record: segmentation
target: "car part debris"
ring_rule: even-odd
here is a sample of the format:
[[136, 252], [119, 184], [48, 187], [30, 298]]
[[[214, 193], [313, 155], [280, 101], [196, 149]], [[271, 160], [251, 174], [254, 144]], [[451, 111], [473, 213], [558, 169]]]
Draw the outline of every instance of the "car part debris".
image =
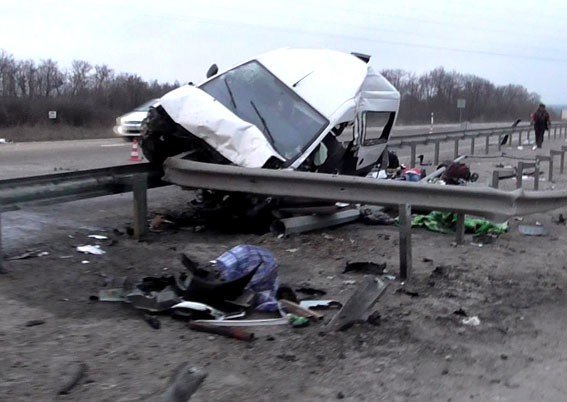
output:
[[299, 302], [297, 296], [291, 287], [287, 285], [283, 284], [278, 287], [278, 289], [276, 295], [276, 299], [279, 300], [283, 299], [291, 301], [295, 303]]
[[481, 322], [478, 316], [474, 316], [470, 317], [467, 317], [462, 319], [462, 321], [461, 321], [463, 325], [474, 326], [479, 326]]
[[144, 314], [143, 319], [144, 317], [144, 321], [154, 329], [158, 330], [161, 326], [161, 324], [160, 320], [156, 317], [149, 314]]
[[74, 371], [67, 382], [60, 387], [56, 395], [65, 395], [69, 393], [79, 382], [83, 378], [86, 373], [88, 367], [86, 363], [82, 362], [78, 362], [76, 367]]
[[534, 225], [519, 225], [518, 228], [519, 232], [527, 236], [543, 236], [547, 235], [547, 231], [544, 226]]
[[361, 218], [362, 216], [362, 222], [367, 225], [391, 225], [395, 224], [395, 220], [391, 216], [384, 212], [382, 207], [366, 206], [360, 207]]
[[319, 320], [323, 318], [323, 315], [315, 312], [303, 307], [300, 305], [287, 300], [280, 300], [279, 302], [281, 307], [288, 313], [290, 313], [302, 317], [314, 320]]
[[415, 291], [410, 290], [404, 287], [401, 287], [397, 289], [396, 288], [395, 293], [404, 294], [405, 294], [413, 298], [414, 297], [419, 297], [419, 293]]
[[152, 312], [161, 312], [169, 310], [173, 305], [177, 304], [181, 301], [181, 297], [176, 292], [173, 287], [169, 286], [163, 290], [157, 291], [145, 292], [139, 289], [135, 289], [132, 293], [127, 294], [126, 299], [127, 302], [132, 304], [132, 306], [138, 309], [146, 310]]
[[322, 296], [326, 295], [326, 291], [319, 289], [307, 286], [306, 288], [305, 286], [296, 289], [297, 292], [305, 294], [311, 296]]
[[241, 329], [236, 329], [216, 326], [208, 324], [193, 322], [188, 323], [190, 329], [197, 331], [209, 333], [223, 336], [249, 342], [254, 339], [254, 333], [248, 332]]
[[167, 387], [163, 392], [145, 399], [149, 402], [184, 402], [189, 401], [191, 397], [197, 390], [208, 374], [202, 370], [194, 367], [189, 363], [184, 363], [177, 367], [174, 373], [170, 379]]
[[279, 235], [281, 234], [286, 235], [297, 234], [339, 225], [355, 221], [360, 218], [360, 212], [356, 209], [350, 209], [327, 215], [310, 215], [293, 217], [274, 221], [270, 227], [270, 229], [274, 234]]
[[232, 300], [226, 300], [224, 301], [226, 304], [234, 306], [238, 308], [245, 309], [253, 308], [256, 303], [256, 293], [252, 291], [248, 290], [241, 295], [237, 298]]
[[106, 252], [99, 247], [101, 246], [95, 245], [86, 245], [82, 246], [79, 246], [76, 248], [78, 252], [85, 253], [83, 254], [102, 255], [106, 253]]
[[241, 320], [196, 320], [191, 322], [197, 323], [201, 323], [208, 324], [216, 326], [231, 327], [246, 327], [265, 326], [269, 326], [284, 325], [288, 324], [288, 318], [274, 318], [272, 319], [263, 319]]
[[378, 264], [373, 262], [347, 262], [345, 267], [342, 273], [355, 272], [377, 275], [382, 275], [387, 267], [387, 263], [382, 263]]
[[383, 295], [389, 284], [382, 281], [378, 278], [369, 278], [367, 277], [362, 279], [361, 283], [352, 295], [339, 311], [327, 325], [326, 329], [330, 331], [341, 331], [350, 328], [354, 323], [366, 321], [370, 313], [369, 311], [381, 296]]
[[337, 308], [341, 308], [343, 306], [340, 302], [333, 300], [304, 300], [300, 302], [299, 301], [299, 305], [304, 308], [312, 310], [317, 310]]

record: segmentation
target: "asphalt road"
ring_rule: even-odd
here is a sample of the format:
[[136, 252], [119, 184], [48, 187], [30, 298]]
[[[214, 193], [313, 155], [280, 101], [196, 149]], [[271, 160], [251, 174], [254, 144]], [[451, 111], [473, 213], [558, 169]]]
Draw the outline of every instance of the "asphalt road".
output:
[[[129, 162], [132, 144], [124, 141], [119, 138], [110, 138], [108, 139], [65, 141], [14, 143], [0, 144], [0, 180], [5, 179], [55, 173], [62, 171], [72, 171], [98, 168], [137, 162]], [[428, 133], [430, 126], [399, 126], [394, 129], [392, 137], [422, 133]], [[435, 132], [456, 130], [461, 127], [457, 125], [441, 125], [435, 126]], [[489, 127], [499, 125], [498, 123], [472, 124], [471, 128]], [[500, 125], [509, 125], [509, 123], [500, 123]]]

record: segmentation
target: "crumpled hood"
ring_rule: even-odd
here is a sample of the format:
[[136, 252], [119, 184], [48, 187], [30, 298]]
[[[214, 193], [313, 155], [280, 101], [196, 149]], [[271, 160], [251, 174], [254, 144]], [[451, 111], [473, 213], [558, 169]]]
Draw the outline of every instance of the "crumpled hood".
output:
[[185, 129], [205, 142], [234, 164], [245, 167], [258, 168], [262, 167], [272, 156], [285, 161], [274, 149], [260, 130], [254, 125], [241, 119], [207, 93], [194, 86], [184, 86], [166, 94], [160, 99], [160, 104], [170, 117]]

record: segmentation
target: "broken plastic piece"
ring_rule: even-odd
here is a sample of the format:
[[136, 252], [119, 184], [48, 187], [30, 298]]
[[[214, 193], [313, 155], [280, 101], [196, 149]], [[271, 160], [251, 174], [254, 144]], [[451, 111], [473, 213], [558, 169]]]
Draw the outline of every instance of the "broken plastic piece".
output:
[[529, 236], [543, 236], [547, 235], [547, 231], [543, 226], [519, 225], [518, 228], [520, 232], [524, 235]]
[[303, 307], [303, 308], [316, 310], [318, 309], [341, 308], [342, 306], [343, 305], [339, 302], [334, 300], [304, 300], [299, 303], [299, 306]]
[[462, 324], [470, 326], [479, 326], [481, 322], [478, 316], [472, 316], [474, 317], [469, 317], [465, 318], [462, 320]]
[[103, 235], [88, 235], [89, 238], [92, 238], [98, 240], [104, 240], [108, 239], [108, 237]]
[[101, 255], [105, 254], [106, 252], [99, 247], [101, 246], [95, 245], [87, 245], [83, 246], [78, 246], [77, 249], [78, 252], [81, 252], [86, 254]]
[[208, 314], [216, 319], [223, 319], [227, 314], [223, 312], [205, 304], [196, 302], [184, 301], [179, 303], [172, 306], [171, 309], [186, 309], [199, 312], [203, 312]]

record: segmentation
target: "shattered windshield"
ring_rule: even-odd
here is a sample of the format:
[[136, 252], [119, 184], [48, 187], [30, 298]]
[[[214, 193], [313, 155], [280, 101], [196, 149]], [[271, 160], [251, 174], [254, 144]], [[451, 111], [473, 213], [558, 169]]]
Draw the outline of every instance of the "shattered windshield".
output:
[[277, 152], [288, 160], [292, 160], [299, 156], [328, 124], [327, 120], [258, 62], [252, 61], [227, 72], [203, 84], [200, 88], [212, 96], [240, 118], [256, 126], [261, 130]]

